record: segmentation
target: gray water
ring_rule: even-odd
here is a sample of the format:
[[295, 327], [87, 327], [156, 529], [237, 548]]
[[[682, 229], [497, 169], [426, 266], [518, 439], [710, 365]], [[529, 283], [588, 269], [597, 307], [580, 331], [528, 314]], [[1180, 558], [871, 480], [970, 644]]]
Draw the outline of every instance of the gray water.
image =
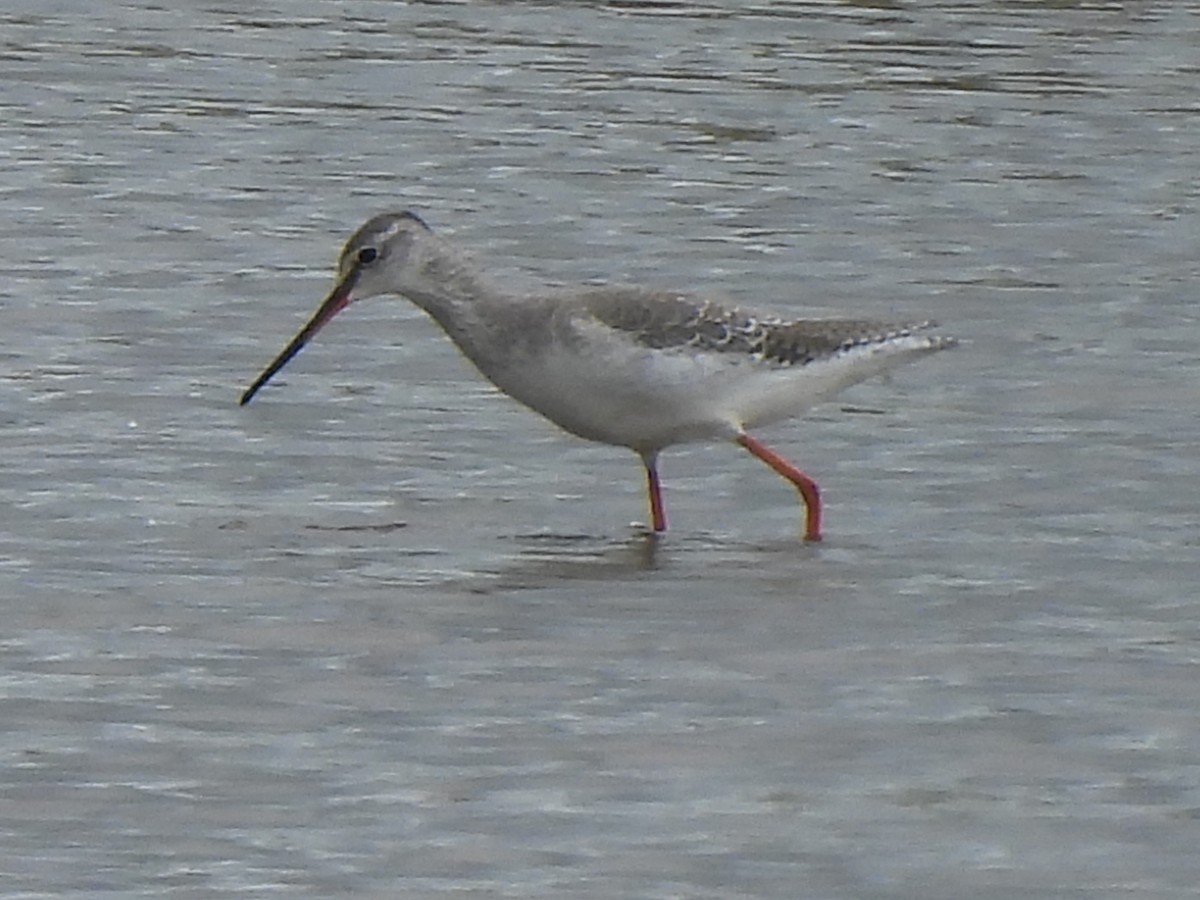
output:
[[[453, 3], [311, 2], [163, 4], [13, 1], [0, 14], [0, 196], [4, 468], [0, 482], [0, 895], [6, 897], [961, 898], [1197, 896], [1200, 882], [1200, 322], [1195, 301], [1200, 227], [1200, 7], [1193, 3], [755, 3]], [[630, 524], [647, 516], [636, 457], [566, 437], [481, 382], [433, 325], [401, 299], [381, 299], [347, 311], [246, 409], [237, 396], [323, 298], [340, 241], [370, 213], [410, 207], [518, 283], [635, 282], [689, 290], [780, 314], [936, 318], [964, 344], [759, 436], [819, 479], [827, 499], [826, 543], [802, 546], [795, 491], [736, 446], [676, 447], [662, 460], [672, 532], [656, 545]]]

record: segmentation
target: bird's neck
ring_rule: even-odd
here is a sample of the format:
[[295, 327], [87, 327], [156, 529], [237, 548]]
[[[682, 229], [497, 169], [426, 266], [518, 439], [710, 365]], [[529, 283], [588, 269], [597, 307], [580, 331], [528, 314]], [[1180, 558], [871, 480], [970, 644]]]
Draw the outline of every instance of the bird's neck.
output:
[[481, 323], [488, 318], [488, 311], [496, 305], [504, 302], [505, 294], [465, 259], [442, 256], [430, 260], [422, 269], [422, 277], [414, 283], [407, 285], [403, 292], [411, 301], [424, 310], [439, 324], [468, 357], [475, 359], [480, 349], [476, 346], [480, 337], [488, 333]]

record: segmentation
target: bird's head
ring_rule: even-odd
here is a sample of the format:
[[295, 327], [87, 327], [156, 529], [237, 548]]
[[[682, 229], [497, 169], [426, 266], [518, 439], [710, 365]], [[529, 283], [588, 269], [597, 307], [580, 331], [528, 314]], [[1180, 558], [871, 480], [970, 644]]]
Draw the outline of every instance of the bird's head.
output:
[[347, 241], [339, 257], [337, 281], [331, 292], [303, 328], [242, 395], [241, 405], [247, 404], [259, 390], [329, 322], [342, 310], [355, 301], [387, 293], [402, 293], [412, 278], [420, 278], [422, 267], [422, 240], [432, 235], [431, 229], [413, 212], [405, 212], [378, 214], [362, 225]]

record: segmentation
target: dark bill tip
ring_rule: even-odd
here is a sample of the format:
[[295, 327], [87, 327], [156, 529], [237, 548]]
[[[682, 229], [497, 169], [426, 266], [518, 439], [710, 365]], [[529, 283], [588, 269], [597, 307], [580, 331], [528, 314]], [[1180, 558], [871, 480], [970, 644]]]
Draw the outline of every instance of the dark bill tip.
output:
[[240, 407], [248, 404], [263, 386], [299, 352], [313, 336], [339, 312], [349, 304], [352, 298], [352, 290], [357, 279], [357, 272], [352, 270], [334, 289], [309, 321], [301, 330], [243, 393], [239, 402]]

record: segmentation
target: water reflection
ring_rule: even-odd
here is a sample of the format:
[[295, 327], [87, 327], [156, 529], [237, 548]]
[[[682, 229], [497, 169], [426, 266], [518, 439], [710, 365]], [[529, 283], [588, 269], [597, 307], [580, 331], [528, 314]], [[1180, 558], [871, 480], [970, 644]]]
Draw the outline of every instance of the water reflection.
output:
[[540, 534], [519, 535], [514, 540], [519, 546], [516, 556], [504, 570], [504, 580], [516, 586], [546, 584], [562, 579], [599, 578], [617, 578], [660, 568], [659, 556], [665, 537], [646, 528], [637, 528], [624, 539], [599, 539], [592, 535]]

